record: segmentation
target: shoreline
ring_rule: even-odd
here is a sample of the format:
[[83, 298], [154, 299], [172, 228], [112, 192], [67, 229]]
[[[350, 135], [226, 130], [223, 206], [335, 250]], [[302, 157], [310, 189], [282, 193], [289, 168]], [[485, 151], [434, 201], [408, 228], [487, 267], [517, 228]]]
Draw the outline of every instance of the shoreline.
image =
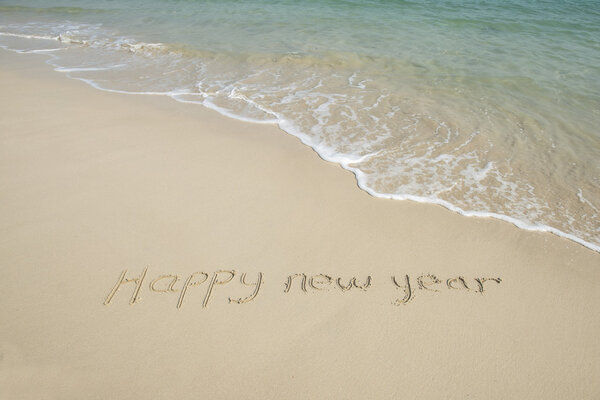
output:
[[[100, 91], [56, 73], [39, 56], [1, 51], [0, 177], [1, 197], [0, 263], [4, 277], [0, 284], [4, 298], [0, 310], [6, 328], [0, 335], [0, 393], [25, 398], [73, 398], [89, 396], [120, 398], [195, 398], [200, 393], [212, 398], [392, 398], [403, 394], [410, 397], [541, 398], [592, 397], [600, 393], [597, 336], [600, 320], [593, 311], [600, 303], [595, 284], [600, 277], [600, 253], [550, 233], [526, 231], [497, 219], [465, 217], [440, 206], [375, 198], [356, 188], [354, 176], [335, 164], [325, 162], [291, 135], [282, 135], [277, 127], [239, 122], [193, 104], [187, 105], [156, 96], [130, 96]], [[120, 286], [124, 277], [138, 281]]]
[[[65, 77], [83, 82], [97, 90], [115, 94], [163, 96], [179, 103], [197, 105], [214, 111], [221, 115], [241, 122], [275, 126], [281, 131], [296, 138], [305, 145], [312, 149], [322, 160], [337, 164], [354, 175], [357, 187], [372, 196], [378, 198], [404, 201], [409, 200], [414, 202], [441, 206], [451, 211], [466, 217], [485, 218], [491, 218], [507, 222], [521, 229], [534, 232], [546, 232], [572, 241], [600, 254], [600, 245], [584, 239], [574, 234], [549, 225], [532, 223], [510, 215], [486, 211], [466, 210], [446, 200], [409, 194], [381, 193], [366, 184], [365, 173], [359, 168], [353, 167], [352, 164], [370, 156], [350, 160], [346, 155], [329, 155], [324, 153], [310, 136], [296, 130], [294, 126], [281, 117], [268, 110], [262, 110], [271, 115], [276, 119], [262, 121], [239, 116], [212, 103], [204, 101], [195, 101], [181, 99], [177, 97], [187, 93], [133, 92], [115, 89], [107, 89], [92, 80], [70, 76], [71, 69], [64, 69], [50, 62], [53, 56], [44, 50], [23, 51], [3, 49], [3, 50], [20, 54], [33, 54], [47, 57], [46, 64], [51, 65], [54, 71], [65, 75]], [[49, 40], [57, 40], [49, 38], [43, 38]]]

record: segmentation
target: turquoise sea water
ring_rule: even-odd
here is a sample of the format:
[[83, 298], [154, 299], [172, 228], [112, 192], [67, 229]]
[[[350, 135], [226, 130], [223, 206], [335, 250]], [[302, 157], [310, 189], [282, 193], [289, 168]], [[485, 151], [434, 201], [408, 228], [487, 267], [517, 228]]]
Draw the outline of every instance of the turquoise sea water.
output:
[[548, 230], [600, 251], [600, 3], [596, 0], [558, 1], [493, 0], [387, 1], [298, 0], [224, 1], [178, 0], [166, 1], [0, 0], [0, 46], [17, 51], [45, 53], [56, 69], [104, 90], [172, 96], [177, 101], [199, 103], [234, 118], [260, 123], [275, 123], [313, 148], [324, 158], [353, 171], [361, 188], [376, 196], [436, 203], [466, 215], [492, 216], [510, 221], [525, 229]]

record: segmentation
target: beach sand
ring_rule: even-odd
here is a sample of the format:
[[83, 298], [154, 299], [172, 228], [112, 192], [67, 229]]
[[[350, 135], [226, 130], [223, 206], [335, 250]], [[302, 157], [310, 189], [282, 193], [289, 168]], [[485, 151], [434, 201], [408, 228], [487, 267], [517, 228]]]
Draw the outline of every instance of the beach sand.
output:
[[106, 93], [53, 71], [41, 56], [0, 51], [0, 321], [0, 398], [7, 399], [468, 399], [588, 399], [600, 397], [600, 293], [600, 254], [548, 233], [528, 232], [496, 219], [466, 218], [438, 206], [373, 198], [358, 188], [352, 174], [319, 158], [316, 153], [274, 126], [238, 122], [196, 105], [178, 103], [166, 97]]

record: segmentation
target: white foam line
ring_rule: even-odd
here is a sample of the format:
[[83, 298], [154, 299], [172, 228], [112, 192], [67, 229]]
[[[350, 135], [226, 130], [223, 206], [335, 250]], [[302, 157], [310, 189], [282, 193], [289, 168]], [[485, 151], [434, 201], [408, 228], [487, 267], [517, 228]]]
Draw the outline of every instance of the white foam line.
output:
[[583, 193], [581, 188], [578, 188], [578, 192], [577, 194], [580, 201], [581, 202], [590, 206], [594, 211], [598, 212], [599, 210], [588, 200], [583, 196]]
[[45, 54], [50, 53], [56, 51], [63, 50], [59, 48], [55, 49], [52, 49], [22, 50], [10, 48], [6, 45], [2, 44], [0, 44], [0, 48], [20, 54]]
[[23, 38], [30, 39], [51, 40], [59, 41], [59, 37], [57, 36], [44, 36], [34, 35], [20, 34], [5, 32], [0, 32], [0, 36], [5, 36]]
[[197, 101], [185, 100], [178, 98], [178, 96], [185, 95], [197, 95], [205, 97], [202, 94], [194, 93], [187, 90], [183, 90], [164, 92], [148, 92], [150, 91], [138, 92], [126, 91], [115, 89], [104, 88], [92, 80], [84, 78], [71, 76], [68, 72], [79, 71], [85, 71], [104, 70], [121, 66], [123, 65], [118, 65], [108, 68], [63, 68], [53, 65], [55, 71], [65, 73], [69, 78], [79, 80], [99, 90], [106, 92], [133, 95], [143, 95], [168, 96], [178, 102], [187, 103], [199, 104], [216, 111], [225, 116], [245, 122], [265, 124], [275, 124], [279, 121], [277, 119], [265, 120], [258, 120], [236, 115], [224, 108], [218, 106], [211, 102], [206, 98], [202, 101]]
[[109, 67], [81, 67], [65, 68], [61, 68], [59, 67], [55, 68], [55, 71], [60, 72], [66, 73], [71, 72], [75, 72], [96, 71], [101, 71], [108, 70], [116, 68], [116, 66], [113, 66]]
[[349, 165], [355, 163], [371, 158], [374, 154], [370, 154], [363, 156], [357, 161], [353, 158], [348, 158], [342, 155], [330, 156], [331, 152], [324, 149], [320, 149], [309, 136], [302, 133], [296, 132], [292, 125], [283, 120], [280, 120], [279, 127], [285, 132], [299, 138], [301, 142], [310, 147], [323, 159], [326, 161], [337, 163], [343, 168], [353, 173], [356, 179], [358, 187], [366, 192], [373, 197], [396, 200], [408, 200], [420, 203], [439, 205], [451, 211], [467, 217], [492, 218], [508, 222], [523, 230], [541, 232], [547, 232], [568, 239], [592, 250], [600, 253], [600, 246], [584, 240], [572, 234], [567, 233], [550, 226], [538, 224], [531, 224], [512, 217], [501, 214], [489, 212], [471, 211], [467, 211], [451, 203], [441, 199], [405, 194], [381, 193], [374, 190], [366, 184], [366, 175], [359, 169]]
[[99, 85], [92, 80], [78, 77], [73, 77], [67, 74], [66, 74], [69, 78], [82, 81], [95, 88], [102, 91], [113, 93], [125, 94], [130, 95], [142, 95], [163, 96], [167, 96], [171, 97], [176, 95], [189, 94], [187, 91], [183, 91], [159, 92], [153, 92], [149, 91], [139, 92], [125, 91], [121, 90], [104, 88]]
[[[177, 99], [178, 95], [203, 95], [184, 91], [160, 92], [132, 92], [103, 88], [94, 82], [88, 79], [72, 77], [66, 72], [67, 77], [80, 80], [99, 90], [115, 93], [137, 95], [161, 95], [168, 96], [179, 102], [198, 104], [214, 110], [227, 117], [245, 122], [265, 124], [277, 124], [281, 130], [297, 138], [303, 143], [313, 149], [323, 160], [336, 163], [355, 175], [358, 187], [374, 197], [396, 200], [409, 200], [420, 203], [435, 204], [467, 217], [493, 218], [509, 222], [517, 227], [528, 231], [547, 232], [568, 239], [592, 250], [600, 253], [600, 246], [584, 240], [576, 236], [545, 225], [527, 223], [516, 218], [500, 214], [488, 212], [466, 211], [444, 200], [406, 194], [379, 193], [366, 185], [363, 171], [349, 165], [361, 161], [372, 156], [371, 154], [357, 158], [328, 151], [321, 145], [316, 144], [312, 138], [305, 134], [296, 131], [290, 123], [274, 112], [269, 112], [278, 119], [270, 120], [257, 120], [239, 116], [205, 99], [201, 101], [196, 101]], [[0, 47], [17, 52], [4, 46], [0, 45]]]
[[468, 217], [491, 218], [502, 220], [510, 223], [521, 229], [529, 231], [546, 232], [568, 239], [597, 252], [600, 252], [600, 246], [584, 240], [572, 234], [567, 233], [550, 226], [539, 224], [531, 224], [512, 217], [501, 214], [489, 212], [471, 211], [467, 211], [448, 202], [440, 199], [424, 197], [406, 194], [402, 194], [380, 193], [373, 190], [364, 183], [364, 173], [358, 169], [344, 165], [340, 165], [344, 168], [354, 173], [359, 187], [374, 197], [396, 200], [409, 200], [421, 203], [435, 204], [442, 206], [447, 209]]
[[240, 99], [245, 102], [252, 105], [258, 109], [259, 109], [267, 114], [271, 114], [277, 118], [270, 123], [276, 123], [279, 119], [272, 111], [264, 107], [240, 93], [237, 93], [237, 91], [234, 87], [229, 96], [230, 98], [239, 99]]
[[26, 51], [26, 53], [31, 53], [36, 54], [47, 53], [64, 50], [64, 48], [54, 48], [52, 49], [39, 49]]
[[[215, 111], [224, 116], [241, 121], [245, 122], [261, 124], [277, 124], [278, 120], [274, 119], [266, 120], [262, 120], [254, 119], [237, 115], [224, 108], [218, 106], [213, 103], [209, 100], [203, 97], [202, 101], [185, 100], [183, 99], [177, 98], [177, 95], [172, 96], [172, 98], [177, 101], [183, 103], [198, 104]], [[200, 94], [193, 94], [198, 95], [203, 96]], [[186, 93], [188, 95], [192, 93]]]

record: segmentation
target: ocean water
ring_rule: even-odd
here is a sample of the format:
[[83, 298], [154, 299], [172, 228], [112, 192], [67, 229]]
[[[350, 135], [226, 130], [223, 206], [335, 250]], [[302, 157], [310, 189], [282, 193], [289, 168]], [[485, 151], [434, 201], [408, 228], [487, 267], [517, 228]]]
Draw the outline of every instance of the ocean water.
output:
[[526, 229], [551, 231], [600, 252], [600, 2], [596, 0], [414, 0], [319, 0], [170, 0], [120, 1], [98, 0], [0, 0], [0, 46], [16, 51], [46, 54], [55, 69], [103, 90], [150, 95], [167, 95], [178, 101], [195, 103], [248, 122], [276, 124], [315, 150], [323, 159], [336, 162], [355, 174], [359, 187], [375, 196], [437, 203], [464, 215], [500, 217]]

